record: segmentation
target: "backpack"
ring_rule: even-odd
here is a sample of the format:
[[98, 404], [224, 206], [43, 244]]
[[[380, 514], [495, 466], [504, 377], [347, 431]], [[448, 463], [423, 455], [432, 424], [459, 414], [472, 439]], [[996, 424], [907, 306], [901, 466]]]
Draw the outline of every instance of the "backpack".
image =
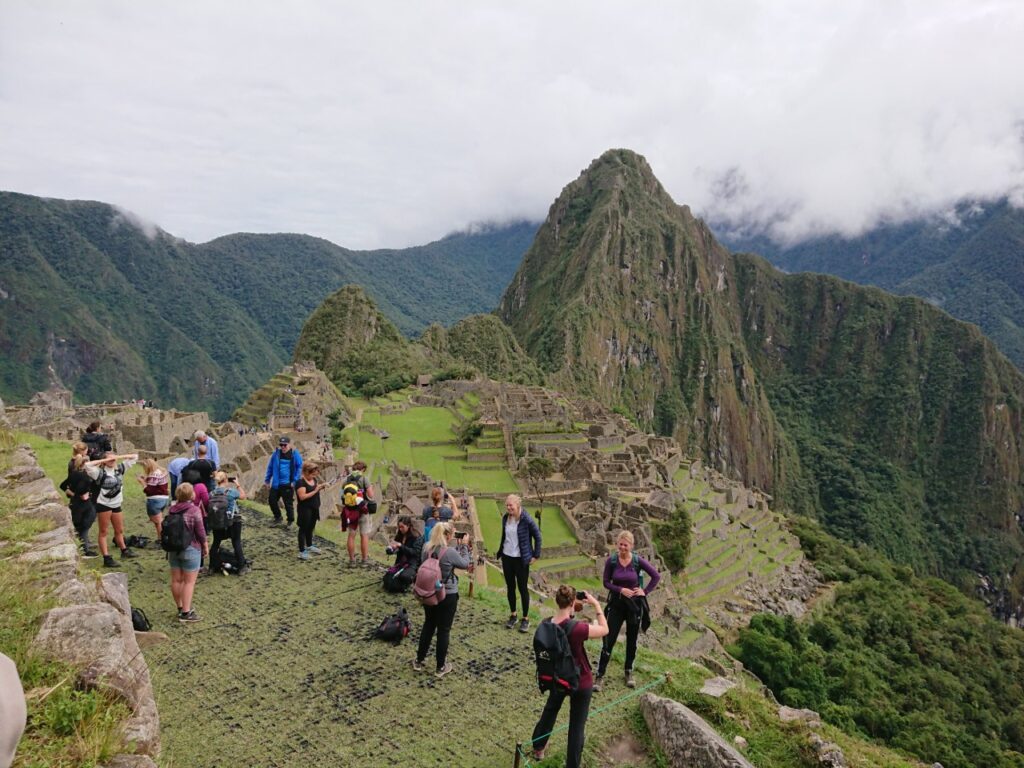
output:
[[417, 572], [413, 587], [413, 592], [418, 601], [424, 606], [435, 606], [446, 598], [446, 592], [442, 578], [440, 560], [447, 548], [442, 547], [439, 552], [435, 552], [422, 563]]
[[402, 593], [407, 591], [414, 578], [415, 566], [409, 563], [405, 563], [390, 567], [385, 573], [383, 577], [383, 586], [384, 590], [390, 593]]
[[541, 692], [558, 689], [567, 692], [577, 691], [580, 679], [580, 669], [572, 655], [569, 638], [577, 622], [571, 619], [564, 628], [547, 617], [538, 626], [533, 640], [538, 685]]
[[234, 517], [231, 507], [230, 499], [224, 489], [219, 488], [215, 488], [211, 494], [207, 511], [207, 521], [211, 530], [219, 531], [225, 530], [231, 526]]
[[364, 501], [364, 490], [362, 486], [357, 480], [362, 476], [357, 474], [351, 474], [346, 480], [341, 491], [341, 497], [343, 505], [349, 508], [356, 508], [361, 506]]
[[160, 544], [164, 551], [177, 553], [182, 551], [191, 544], [191, 537], [186, 525], [184, 511], [170, 512], [163, 521]]
[[[644, 572], [640, 566], [638, 554], [634, 551], [632, 554], [632, 564], [638, 578], [638, 587], [643, 590], [644, 582]], [[612, 563], [612, 568], [616, 567], [614, 561], [617, 561], [618, 556], [617, 554], [613, 554], [608, 557], [608, 562]]]
[[399, 611], [383, 619], [378, 627], [373, 634], [373, 638], [391, 642], [397, 646], [409, 634], [411, 627], [411, 623], [405, 608], [400, 608]]
[[131, 610], [131, 615], [134, 631], [147, 632], [151, 630], [152, 626], [145, 613], [142, 609], [133, 607]]
[[96, 432], [83, 434], [82, 440], [87, 446], [87, 452], [89, 460], [96, 460], [102, 458], [105, 453], [111, 448], [108, 438], [104, 434]]
[[97, 498], [102, 495], [108, 499], [112, 499], [121, 493], [123, 487], [122, 476], [118, 472], [111, 473], [107, 471], [105, 467], [101, 467], [99, 475], [94, 483]]

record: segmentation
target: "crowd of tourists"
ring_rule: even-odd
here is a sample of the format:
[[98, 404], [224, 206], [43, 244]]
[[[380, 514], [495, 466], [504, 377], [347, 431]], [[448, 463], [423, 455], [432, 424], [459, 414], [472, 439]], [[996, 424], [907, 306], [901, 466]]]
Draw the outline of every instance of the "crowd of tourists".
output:
[[[616, 536], [616, 550], [603, 565], [603, 586], [609, 591], [606, 607], [593, 595], [562, 584], [555, 593], [555, 614], [538, 625], [533, 639], [540, 687], [549, 694], [532, 736], [532, 756], [543, 758], [551, 731], [566, 698], [570, 703], [567, 766], [580, 765], [591, 696], [601, 690], [620, 631], [626, 630], [624, 681], [628, 689], [636, 686], [633, 670], [639, 634], [650, 626], [650, 611], [646, 596], [658, 586], [661, 576], [653, 565], [634, 551], [634, 535], [625, 529]], [[221, 469], [218, 442], [201, 430], [194, 435], [191, 456], [172, 459], [165, 469], [150, 457], [141, 461], [142, 472], [136, 476], [145, 496], [147, 515], [168, 558], [171, 592], [182, 624], [201, 620], [192, 603], [196, 580], [208, 560], [207, 573], [248, 572], [242, 539], [242, 517], [238, 502], [247, 496], [236, 478]], [[383, 588], [389, 592], [412, 591], [423, 607], [423, 623], [412, 666], [416, 672], [424, 672], [432, 644], [435, 675], [441, 679], [455, 670], [447, 655], [460, 597], [458, 570], [473, 572], [475, 565], [472, 549], [454, 524], [469, 505], [457, 504], [442, 486], [438, 486], [418, 518], [399, 516], [394, 535], [386, 551], [396, 559], [383, 575]], [[355, 461], [348, 476], [322, 482], [318, 463], [304, 460], [285, 435], [267, 463], [264, 480], [274, 525], [287, 529], [296, 524], [299, 560], [307, 561], [322, 551], [313, 541], [324, 492], [340, 484], [341, 528], [347, 535], [348, 565], [355, 567], [357, 537], [361, 565], [369, 564], [368, 546], [377, 502], [363, 462]], [[117, 567], [107, 540], [111, 534], [123, 560], [136, 557], [124, 537], [123, 484], [127, 470], [139, 460], [137, 454], [116, 454], [99, 422], [93, 422], [73, 448], [67, 478], [60, 486], [68, 495], [73, 524], [86, 557], [102, 556], [104, 567]], [[542, 537], [539, 525], [515, 494], [507, 496], [495, 558], [500, 561], [510, 613], [504, 627], [526, 633], [530, 627], [530, 568], [542, 555]], [[584, 643], [602, 640], [595, 675]], [[89, 536], [93, 523], [98, 523], [98, 551], [91, 546]], [[595, 618], [584, 622], [576, 617], [589, 605]], [[230, 540], [233, 554], [225, 556], [220, 547]]]

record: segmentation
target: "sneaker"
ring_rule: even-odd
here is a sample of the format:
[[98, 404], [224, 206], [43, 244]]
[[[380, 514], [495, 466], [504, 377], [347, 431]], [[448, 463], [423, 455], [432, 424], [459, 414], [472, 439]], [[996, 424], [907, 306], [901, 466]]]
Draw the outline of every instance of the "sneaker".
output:
[[251, 570], [250, 566], [247, 564], [241, 567], [238, 571], [238, 576], [242, 576], [250, 572]]
[[103, 556], [103, 567], [110, 568], [116, 568], [118, 564], [114, 561], [113, 557], [108, 554]]
[[518, 627], [518, 631], [522, 633], [527, 633], [529, 626], [529, 619], [524, 617], [520, 622]]
[[426, 668], [424, 662], [418, 659], [414, 658], [412, 662], [412, 666], [415, 672], [424, 672]]
[[454, 667], [450, 662], [446, 662], [443, 667], [437, 670], [435, 674], [435, 678], [442, 678], [450, 673], [454, 671]]
[[84, 548], [82, 557], [85, 559], [90, 559], [98, 557], [99, 555], [98, 551], [94, 549], [90, 548]]
[[599, 674], [600, 675], [595, 676], [593, 680], [592, 690], [595, 692], [601, 692], [602, 688], [603, 688], [604, 676]]
[[121, 559], [130, 559], [137, 558], [138, 554], [128, 548], [121, 551]]
[[274, 518], [270, 523], [271, 528], [272, 527], [280, 527], [283, 523], [282, 519], [280, 518]]
[[179, 614], [179, 622], [184, 623], [193, 623], [197, 622], [201, 620], [197, 614], [194, 609], [187, 612]]
[[632, 689], [636, 687], [636, 684], [631, 670], [625, 670], [625, 683], [626, 687]]
[[515, 614], [511, 614], [508, 620], [505, 624], [505, 629], [510, 629], [514, 628], [518, 620], [517, 615]]
[[308, 561], [310, 557], [308, 550], [303, 550], [299, 552], [298, 556], [299, 560]]
[[322, 551], [317, 545], [312, 545], [307, 548], [307, 552], [314, 555], [318, 555], [322, 553]]

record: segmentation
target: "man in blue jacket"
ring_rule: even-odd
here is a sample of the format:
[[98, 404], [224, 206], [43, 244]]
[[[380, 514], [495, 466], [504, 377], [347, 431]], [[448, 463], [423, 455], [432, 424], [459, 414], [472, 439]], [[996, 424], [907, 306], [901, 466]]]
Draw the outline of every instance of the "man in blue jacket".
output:
[[279, 447], [270, 458], [266, 471], [264, 485], [269, 487], [269, 505], [274, 517], [274, 524], [280, 524], [282, 520], [279, 501], [283, 502], [287, 517], [287, 527], [294, 521], [294, 486], [300, 476], [302, 464], [302, 458], [299, 452], [292, 448], [289, 437], [283, 435], [279, 441]]

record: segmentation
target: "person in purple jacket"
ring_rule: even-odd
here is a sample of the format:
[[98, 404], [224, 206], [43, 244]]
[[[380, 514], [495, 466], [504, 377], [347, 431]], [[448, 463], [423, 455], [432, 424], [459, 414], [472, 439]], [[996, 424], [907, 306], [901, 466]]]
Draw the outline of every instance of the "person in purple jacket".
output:
[[[622, 529], [617, 536], [617, 553], [610, 556], [606, 562], [603, 575], [604, 586], [610, 591], [607, 611], [608, 633], [604, 640], [594, 685], [594, 691], [601, 691], [605, 672], [622, 625], [626, 623], [625, 685], [630, 688], [634, 688], [633, 666], [636, 655], [637, 641], [642, 621], [648, 611], [645, 597], [655, 589], [660, 581], [660, 574], [648, 561], [633, 552], [634, 538], [631, 532]], [[641, 570], [650, 576], [650, 583], [644, 589]]]
[[201, 510], [195, 503], [195, 491], [192, 484], [185, 482], [176, 487], [175, 497], [176, 503], [169, 509], [168, 518], [176, 514], [184, 515], [186, 529], [190, 537], [190, 544], [181, 552], [168, 552], [167, 556], [171, 575], [171, 591], [178, 609], [178, 620], [183, 623], [198, 622], [199, 618], [192, 606], [192, 598], [202, 558], [210, 554]]

